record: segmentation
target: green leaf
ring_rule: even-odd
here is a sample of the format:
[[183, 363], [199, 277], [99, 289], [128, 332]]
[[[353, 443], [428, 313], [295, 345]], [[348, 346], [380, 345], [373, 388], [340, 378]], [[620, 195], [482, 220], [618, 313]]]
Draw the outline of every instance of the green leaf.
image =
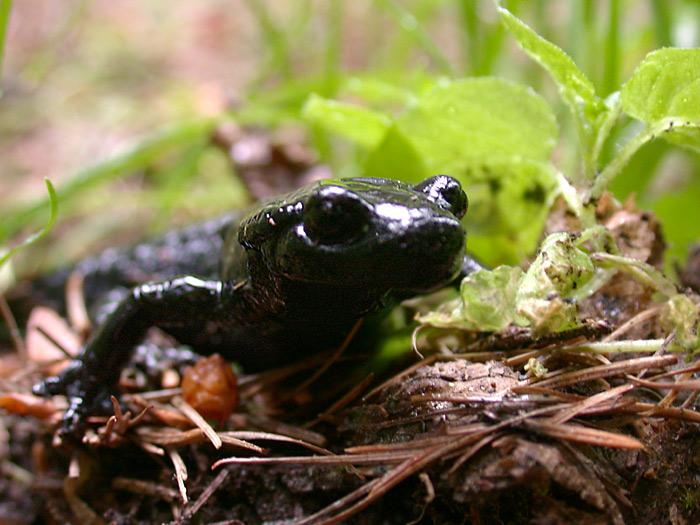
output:
[[469, 210], [466, 217], [469, 249], [489, 265], [496, 265], [505, 262], [516, 264], [533, 253], [537, 246], [547, 215], [556, 193], [556, 174], [550, 164], [524, 160], [517, 158], [507, 159], [486, 159], [480, 164], [469, 165], [460, 178], [470, 199]]
[[543, 241], [540, 252], [527, 271], [519, 286], [516, 298], [516, 312], [529, 320], [536, 331], [556, 331], [578, 325], [576, 305], [566, 300], [572, 292], [586, 284], [594, 276], [594, 266], [589, 256], [576, 246], [571, 236], [566, 233], [556, 233], [550, 235]]
[[[470, 210], [467, 217], [471, 248], [488, 264], [517, 263], [534, 250], [541, 231], [548, 207], [554, 197], [556, 176], [549, 160], [557, 137], [557, 127], [554, 115], [546, 102], [527, 87], [494, 78], [473, 78], [452, 82], [446, 81], [428, 90], [419, 98], [417, 103], [396, 119], [379, 146], [367, 156], [364, 175], [396, 178], [415, 182], [430, 174], [447, 173], [461, 180], [470, 200]], [[493, 241], [496, 237], [504, 242]]]
[[622, 88], [621, 97], [623, 110], [631, 116], [643, 122], [650, 128], [658, 128], [663, 137], [677, 143], [700, 151], [700, 49], [686, 49], [666, 48], [649, 53], [637, 68], [630, 79]]
[[396, 179], [408, 182], [418, 183], [424, 179], [430, 174], [426, 169], [421, 158], [412, 142], [394, 125], [388, 130], [379, 146], [370, 152], [366, 160], [364, 168], [364, 176]]
[[526, 86], [495, 78], [482, 77], [466, 79], [453, 82], [443, 82], [429, 90], [420, 98], [418, 103], [397, 119], [397, 126], [414, 144], [430, 173], [456, 173], [463, 170], [470, 160], [492, 157], [520, 157], [524, 159], [548, 162], [557, 139], [557, 124], [553, 113], [547, 102]]
[[411, 91], [405, 87], [392, 83], [384, 81], [371, 75], [364, 76], [354, 76], [346, 80], [343, 86], [344, 90], [359, 97], [366, 102], [373, 104], [394, 104], [399, 103], [405, 105], [415, 102], [415, 97]]
[[482, 270], [468, 276], [463, 280], [460, 290], [462, 298], [461, 314], [465, 321], [472, 324], [474, 330], [487, 331], [499, 331], [505, 328], [514, 321], [519, 321], [522, 325], [522, 320], [516, 315], [514, 307], [515, 299], [523, 274], [522, 268], [506, 266], [500, 266], [492, 271]]
[[540, 36], [522, 21], [503, 7], [497, 7], [503, 22], [516, 39], [524, 51], [544, 68], [552, 77], [559, 91], [560, 95], [569, 108], [574, 118], [588, 176], [593, 177], [595, 159], [593, 155], [599, 125], [604, 119], [607, 109], [602, 99], [596, 95], [593, 85], [590, 81], [563, 50]]
[[[467, 218], [473, 245], [484, 249], [484, 253], [477, 251], [487, 264], [517, 263], [534, 250], [549, 206], [555, 196], [556, 176], [550, 158], [558, 136], [556, 120], [548, 104], [528, 87], [496, 78], [472, 78], [456, 81], [443, 81], [427, 90], [388, 127], [388, 117], [369, 110], [312, 97], [306, 105], [305, 114], [315, 122], [359, 144], [371, 148], [364, 163], [364, 176], [385, 177], [416, 182], [432, 174], [447, 173], [461, 180], [470, 200], [470, 211]], [[496, 253], [493, 237], [498, 235], [504, 242]]]
[[522, 318], [517, 315], [514, 308], [516, 295], [524, 273], [519, 267], [500, 266], [493, 270], [480, 270], [466, 277], [462, 282], [460, 290], [460, 298], [443, 304], [435, 311], [418, 317], [419, 322], [440, 328], [455, 328], [468, 331], [498, 331], [504, 329], [512, 323], [527, 324], [527, 320]]
[[346, 138], [363, 147], [370, 149], [376, 147], [381, 141], [392, 122], [390, 117], [381, 113], [355, 105], [325, 99], [313, 93], [305, 103], [301, 115], [309, 122], [317, 125]]
[[0, 267], [12, 256], [16, 253], [32, 244], [42, 238], [52, 227], [56, 217], [57, 211], [57, 198], [53, 186], [47, 177], [45, 180], [49, 196], [50, 212], [49, 220], [42, 230], [30, 236], [19, 245], [0, 257]]
[[540, 252], [525, 273], [518, 267], [500, 266], [493, 271], [482, 270], [468, 276], [463, 280], [461, 287], [461, 300], [445, 303], [436, 311], [419, 317], [420, 321], [433, 326], [475, 331], [500, 331], [509, 325], [532, 326], [536, 332], [555, 331], [576, 326], [579, 322], [575, 302], [569, 299], [594, 276], [595, 268], [590, 257], [576, 245], [576, 239], [567, 233], [554, 233], [543, 241]]
[[670, 298], [662, 307], [659, 317], [660, 322], [665, 331], [675, 333], [675, 342], [688, 350], [694, 350], [698, 345], [698, 337], [697, 324], [700, 317], [699, 307], [690, 297], [682, 294], [677, 294]]

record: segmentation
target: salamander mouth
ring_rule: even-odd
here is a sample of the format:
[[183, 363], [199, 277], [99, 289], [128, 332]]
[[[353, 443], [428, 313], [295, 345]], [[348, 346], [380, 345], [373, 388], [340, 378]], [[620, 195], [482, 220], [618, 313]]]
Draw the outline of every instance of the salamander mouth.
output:
[[414, 221], [402, 226], [397, 224], [393, 231], [384, 224], [381, 231], [370, 230], [364, 235], [343, 244], [327, 245], [317, 244], [305, 234], [303, 225], [299, 224], [280, 239], [274, 251], [270, 267], [272, 271], [294, 281], [335, 285], [360, 286], [375, 289], [414, 291], [420, 293], [438, 288], [451, 282], [460, 270], [465, 251], [466, 237], [464, 230], [457, 219], [446, 213]]

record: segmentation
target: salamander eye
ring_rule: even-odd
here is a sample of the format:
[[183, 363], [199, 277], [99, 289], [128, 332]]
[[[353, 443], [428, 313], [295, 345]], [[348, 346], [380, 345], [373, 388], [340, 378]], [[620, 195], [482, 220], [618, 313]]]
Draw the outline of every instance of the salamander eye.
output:
[[304, 208], [303, 217], [304, 228], [308, 237], [316, 244], [334, 245], [352, 242], [362, 237], [369, 228], [369, 210], [359, 198], [350, 194], [343, 188], [328, 186], [309, 198]]
[[467, 211], [468, 203], [468, 199], [459, 182], [455, 179], [446, 175], [438, 175], [428, 178], [414, 187], [414, 190], [421, 192], [427, 195], [430, 200], [434, 202], [442, 208], [449, 211], [460, 220]]

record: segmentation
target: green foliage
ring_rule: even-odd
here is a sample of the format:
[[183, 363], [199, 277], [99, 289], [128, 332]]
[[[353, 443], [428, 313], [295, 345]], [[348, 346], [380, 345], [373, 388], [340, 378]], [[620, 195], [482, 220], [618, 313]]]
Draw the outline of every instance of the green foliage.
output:
[[523, 270], [516, 267], [500, 266], [491, 271], [481, 270], [466, 277], [461, 284], [459, 299], [445, 304], [438, 310], [427, 314], [418, 318], [421, 322], [432, 326], [446, 328], [456, 328], [475, 331], [500, 331], [512, 323], [525, 325], [528, 321], [516, 314], [515, 305], [515, 299], [524, 274]]
[[420, 317], [420, 321], [431, 326], [456, 328], [475, 331], [499, 331], [511, 324], [530, 326], [536, 331], [555, 331], [573, 327], [579, 323], [575, 303], [570, 300], [576, 291], [586, 285], [593, 277], [595, 269], [591, 257], [577, 245], [580, 241], [565, 233], [557, 233], [549, 236], [543, 241], [538, 255], [525, 272], [517, 267], [501, 266], [491, 271], [481, 270], [465, 278], [461, 287], [461, 299], [445, 305], [437, 311]]
[[[183, 145], [208, 137], [214, 128], [216, 122], [209, 119], [195, 121], [181, 122], [175, 126], [170, 126], [155, 136], [122, 154], [88, 167], [75, 175], [68, 184], [62, 185], [56, 194], [58, 200], [68, 199], [117, 177], [144, 168], [168, 151]], [[6, 208], [0, 212], [0, 243], [6, 241], [28, 223], [32, 223], [43, 211], [49, 203], [45, 199], [32, 204]]]
[[[700, 118], [700, 49], [663, 49], [650, 53], [638, 66], [619, 94], [614, 92], [605, 102], [596, 93], [593, 85], [568, 56], [559, 48], [541, 37], [506, 9], [498, 8], [502, 19], [526, 52], [548, 71], [551, 76], [570, 112], [579, 140], [583, 177], [578, 177], [576, 172], [568, 173], [568, 180], [575, 184], [581, 180], [590, 182], [582, 186], [578, 196], [568, 192], [566, 201], [588, 227], [593, 225], [593, 214], [585, 211], [584, 206], [599, 198], [621, 172], [632, 156], [648, 142], [660, 136], [667, 140], [697, 150], [698, 146]], [[620, 119], [621, 114], [641, 120], [645, 126], [619, 146], [619, 151], [606, 163], [603, 154], [605, 144], [610, 141], [614, 127]], [[678, 255], [688, 245], [687, 224], [677, 228], [671, 227], [666, 232], [677, 247], [674, 253]], [[641, 173], [638, 178], [642, 181], [651, 181], [650, 173]], [[618, 15], [616, 3], [611, 3], [611, 18]], [[617, 35], [611, 34], [610, 38], [614, 40], [613, 46], [617, 46]], [[611, 20], [612, 33], [616, 22]], [[696, 238], [698, 234], [696, 229], [691, 235]], [[616, 55], [609, 60], [618, 61]], [[638, 183], [634, 188], [644, 188]]]
[[660, 321], [662, 325], [667, 332], [675, 334], [675, 342], [688, 350], [692, 350], [698, 347], [698, 335], [697, 324], [700, 317], [700, 311], [697, 304], [689, 296], [678, 294], [672, 297], [663, 305], [660, 317]]
[[547, 163], [556, 142], [557, 126], [553, 113], [547, 103], [527, 87], [495, 78], [471, 78], [452, 82], [441, 82], [421, 96], [417, 103], [397, 119], [397, 126], [416, 147], [430, 172], [441, 172], [454, 173], [457, 177], [468, 166], [482, 163], [482, 159], [518, 157], [522, 159]]
[[386, 115], [358, 106], [325, 99], [317, 95], [311, 95], [303, 107], [302, 114], [310, 123], [322, 126], [328, 130], [356, 143], [361, 146], [368, 149], [376, 147], [382, 139], [391, 123], [391, 119]]
[[676, 49], [671, 48], [655, 51], [649, 54], [636, 69], [632, 77], [621, 89], [621, 98], [623, 110], [629, 115], [643, 122], [648, 128], [661, 130], [665, 139], [696, 149], [700, 149], [700, 49]]
[[581, 148], [587, 177], [593, 177], [596, 139], [600, 125], [604, 120], [608, 110], [603, 102], [596, 94], [592, 83], [563, 50], [540, 36], [523, 22], [503, 7], [499, 7], [499, 13], [504, 23], [523, 49], [551, 75], [563, 100], [567, 105], [573, 117]]
[[[643, 145], [658, 136], [692, 147], [696, 147], [696, 82], [700, 76], [698, 50], [664, 49], [651, 53], [639, 66], [623, 89], [603, 100], [587, 77], [564, 51], [535, 32], [509, 10], [499, 5], [497, 9], [503, 23], [524, 50], [550, 75], [568, 112], [578, 139], [579, 168], [569, 169], [562, 176], [550, 161], [558, 133], [551, 106], [524, 85], [487, 77], [456, 80], [437, 79], [431, 87], [410, 92], [386, 83], [373, 85], [382, 89], [357, 90], [378, 109], [310, 98], [304, 113], [308, 121], [332, 133], [345, 137], [364, 150], [358, 171], [369, 176], [391, 177], [413, 181], [434, 173], [450, 173], [462, 181], [470, 196], [471, 208], [467, 219], [470, 232], [470, 248], [488, 263], [517, 262], [534, 250], [548, 207], [559, 190], [587, 228], [595, 225], [591, 204], [609, 187], [630, 159]], [[610, 9], [606, 36], [612, 49], [606, 52], [605, 84], [610, 85], [609, 64], [619, 63], [617, 25], [619, 6], [616, 2]], [[618, 134], [617, 129], [629, 116], [643, 121], [646, 126], [631, 137]], [[403, 107], [399, 112], [382, 110], [388, 100]], [[670, 230], [672, 240], [680, 239], [682, 233]], [[468, 18], [470, 29], [474, 30], [473, 18]]]
[[554, 331], [575, 326], [578, 322], [576, 307], [573, 302], [567, 301], [573, 292], [587, 283], [593, 276], [594, 268], [590, 257], [576, 245], [572, 237], [565, 233], [557, 233], [549, 236], [543, 241], [540, 252], [528, 269], [519, 285], [516, 297], [516, 310], [518, 314], [528, 319], [532, 327], [537, 331]]

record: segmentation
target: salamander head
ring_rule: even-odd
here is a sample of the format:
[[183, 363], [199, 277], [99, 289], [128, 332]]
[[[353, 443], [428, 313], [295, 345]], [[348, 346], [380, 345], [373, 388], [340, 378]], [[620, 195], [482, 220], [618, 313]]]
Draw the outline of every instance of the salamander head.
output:
[[271, 274], [302, 282], [335, 283], [409, 292], [424, 292], [440, 287], [451, 281], [459, 272], [465, 250], [465, 232], [459, 221], [467, 210], [467, 198], [459, 183], [451, 177], [440, 175], [429, 178], [415, 186], [387, 179], [358, 178], [320, 181], [266, 206], [246, 219], [239, 229], [238, 240], [246, 250], [256, 250]]

